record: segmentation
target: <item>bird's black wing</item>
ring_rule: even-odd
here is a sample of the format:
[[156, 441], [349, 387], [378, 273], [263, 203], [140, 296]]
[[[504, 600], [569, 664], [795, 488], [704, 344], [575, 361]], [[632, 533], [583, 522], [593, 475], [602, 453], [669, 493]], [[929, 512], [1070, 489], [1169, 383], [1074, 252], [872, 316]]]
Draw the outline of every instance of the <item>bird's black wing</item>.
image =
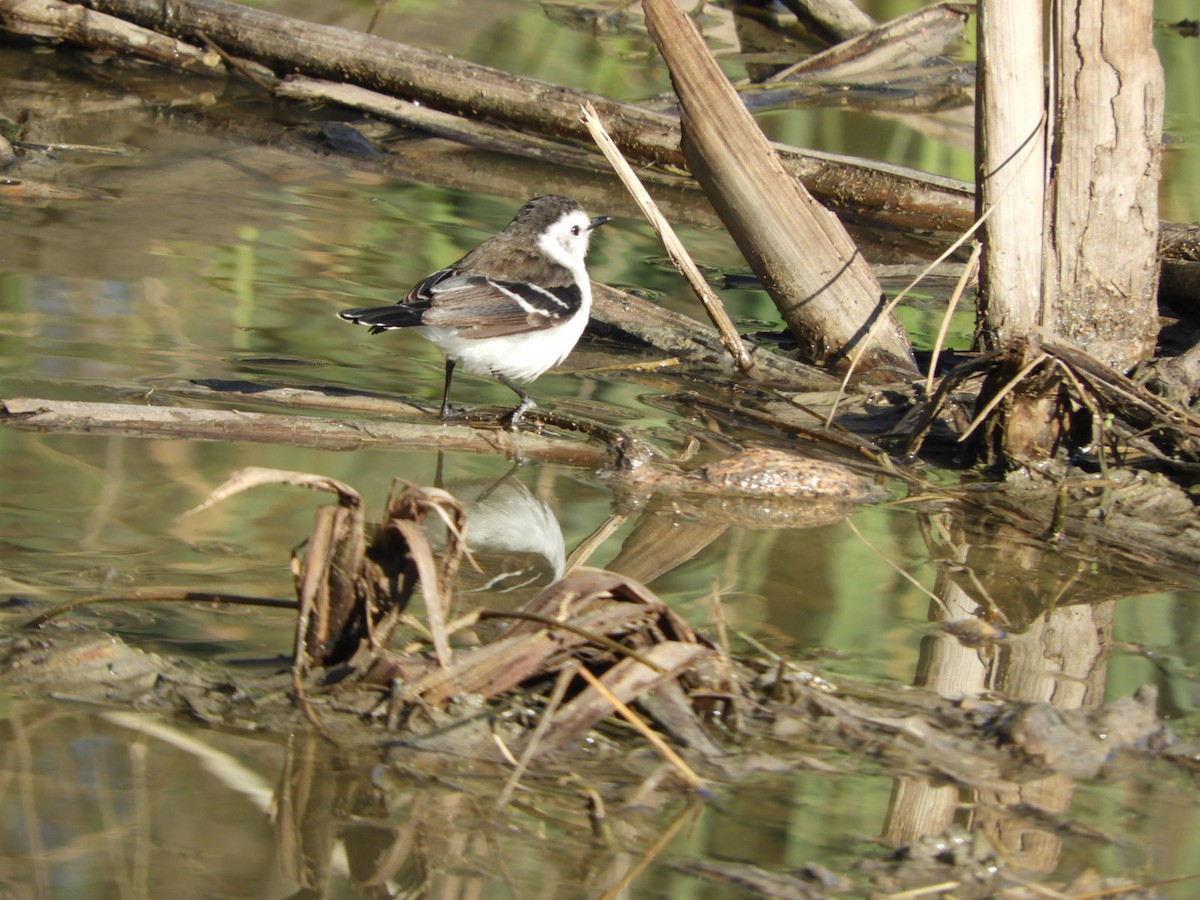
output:
[[417, 286], [409, 295], [410, 302], [429, 302], [429, 307], [421, 314], [421, 324], [456, 329], [461, 337], [476, 339], [514, 334], [550, 328], [567, 320], [580, 310], [583, 298], [579, 287], [571, 277], [553, 279], [559, 284], [544, 286], [471, 274], [454, 274], [440, 277], [439, 273]]
[[418, 302], [414, 303], [402, 303], [389, 306], [352, 309], [339, 312], [337, 316], [348, 322], [370, 326], [372, 334], [394, 329], [422, 325], [421, 317], [428, 308], [428, 303]]

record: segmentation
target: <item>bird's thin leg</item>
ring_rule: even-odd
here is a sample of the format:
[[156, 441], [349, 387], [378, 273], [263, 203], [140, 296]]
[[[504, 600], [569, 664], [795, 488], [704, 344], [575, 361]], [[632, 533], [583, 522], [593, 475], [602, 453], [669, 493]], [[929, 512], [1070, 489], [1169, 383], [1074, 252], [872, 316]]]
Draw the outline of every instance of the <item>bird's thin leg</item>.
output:
[[537, 404], [529, 394], [519, 387], [510, 379], [506, 376], [502, 374], [497, 374], [497, 378], [506, 386], [517, 394], [520, 398], [520, 403], [513, 413], [511, 420], [511, 424], [514, 429], [518, 426], [526, 411], [532, 408], [536, 408]]
[[445, 375], [444, 392], [439, 417], [440, 419], [445, 420], [451, 417], [450, 412], [449, 398], [453, 372], [457, 362], [455, 358], [451, 357], [447, 357], [445, 364]]
[[444, 488], [443, 472], [444, 466], [444, 450], [438, 449], [434, 478], [434, 486], [438, 488]]
[[493, 483], [490, 485], [477, 497], [475, 502], [480, 503], [484, 501], [496, 490], [502, 485], [514, 477], [527, 463], [526, 459], [518, 455], [514, 459], [513, 463], [508, 470]]

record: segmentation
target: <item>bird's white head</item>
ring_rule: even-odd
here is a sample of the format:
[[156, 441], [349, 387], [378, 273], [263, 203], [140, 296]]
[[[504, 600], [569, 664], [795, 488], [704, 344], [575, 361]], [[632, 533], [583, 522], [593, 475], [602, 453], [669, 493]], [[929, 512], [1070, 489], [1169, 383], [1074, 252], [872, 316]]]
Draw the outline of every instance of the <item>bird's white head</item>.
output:
[[576, 271], [583, 267], [588, 249], [593, 223], [582, 209], [573, 209], [565, 212], [547, 226], [538, 239], [538, 246], [547, 256], [564, 266]]
[[549, 259], [577, 273], [582, 273], [592, 230], [609, 221], [609, 217], [590, 218], [577, 202], [565, 196], [550, 194], [535, 198], [526, 204], [506, 230], [526, 236]]

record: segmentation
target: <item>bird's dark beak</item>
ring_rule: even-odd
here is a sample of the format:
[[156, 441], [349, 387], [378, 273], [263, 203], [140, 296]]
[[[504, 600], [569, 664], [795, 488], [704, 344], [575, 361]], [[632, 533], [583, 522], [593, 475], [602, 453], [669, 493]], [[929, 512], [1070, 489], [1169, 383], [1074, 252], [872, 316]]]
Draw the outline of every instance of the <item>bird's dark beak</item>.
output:
[[598, 216], [590, 220], [589, 226], [589, 230], [595, 229], [611, 221], [612, 217], [610, 216]]

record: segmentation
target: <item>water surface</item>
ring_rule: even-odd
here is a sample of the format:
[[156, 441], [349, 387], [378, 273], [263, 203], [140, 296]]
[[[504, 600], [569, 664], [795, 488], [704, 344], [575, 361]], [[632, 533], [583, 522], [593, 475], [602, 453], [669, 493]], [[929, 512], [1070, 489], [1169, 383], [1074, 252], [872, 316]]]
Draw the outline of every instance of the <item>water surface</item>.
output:
[[[503, 225], [526, 196], [426, 184], [398, 173], [388, 177], [202, 127], [188, 108], [246, 104], [244, 91], [196, 82], [165, 111], [159, 72], [112, 82], [73, 57], [6, 48], [0, 56], [0, 95], [36, 110], [38, 140], [100, 146], [114, 152], [62, 151], [46, 164], [57, 182], [104, 193], [106, 201], [12, 205], [0, 217], [0, 395], [172, 405], [171, 387], [192, 379], [328, 386], [439, 400], [443, 367], [437, 350], [413, 335], [370, 336], [335, 319], [345, 307], [387, 302]], [[804, 529], [756, 530], [670, 519], [680, 549], [650, 586], [699, 627], [709, 627], [717, 593], [736, 642], [752, 638], [835, 683], [840, 676], [930, 687], [950, 696], [1006, 695], [1092, 705], [1155, 682], [1162, 711], [1186, 734], [1196, 726], [1196, 582], [1168, 590], [1123, 563], [1058, 554], [1019, 534], [979, 528], [975, 512], [948, 508], [939, 516], [884, 504], [861, 508], [850, 520]], [[428, 872], [401, 867], [384, 884], [503, 897], [504, 882], [479, 873], [471, 861], [495, 848], [462, 835], [477, 822], [464, 794], [435, 780], [391, 791], [394, 806], [372, 806], [378, 759], [339, 759], [299, 735], [274, 739], [16, 697], [5, 700], [2, 884], [40, 896], [288, 896], [297, 886], [279, 786], [306, 765], [349, 812], [331, 822], [326, 895], [348, 896], [363, 872], [360, 858], [425, 834]], [[9, 623], [75, 595], [175, 587], [290, 598], [289, 552], [307, 535], [318, 496], [281, 487], [258, 490], [184, 517], [233, 471], [248, 464], [323, 474], [353, 485], [378, 515], [393, 479], [432, 484], [439, 461], [429, 453], [370, 450], [334, 452], [279, 445], [33, 433], [1, 429], [0, 554]], [[779, 872], [814, 861], [841, 871], [921, 832], [984, 822], [982, 798], [831, 758], [843, 775], [813, 770], [759, 778], [698, 807], [653, 811], [671, 842], [631, 887], [636, 896], [730, 896], [671, 866], [697, 860], [746, 862]], [[1068, 880], [1087, 869], [1149, 880], [1196, 872], [1195, 801], [1175, 773], [1150, 769], [1116, 782], [1049, 786], [1045, 809], [1014, 839], [1028, 876]], [[531, 4], [407, 4], [383, 20], [381, 32], [524, 74], [634, 100], [667, 90], [666, 76], [642, 34], [575, 31]], [[76, 623], [114, 631], [135, 646], [181, 657], [262, 666], [291, 652], [291, 616], [284, 612], [108, 605], [75, 615]], [[518, 560], [543, 578], [619, 509], [609, 485], [587, 472], [533, 463], [515, 475], [528, 511], [560, 529]], [[679, 446], [696, 425], [655, 379], [617, 378], [581, 370], [544, 376], [533, 388], [539, 403], [650, 432]], [[520, 896], [591, 896], [629, 871], [646, 847], [632, 843], [583, 870], [576, 838], [530, 814], [519, 834], [498, 836]], [[779, 126], [789, 138], [969, 178], [971, 149], [923, 137], [919, 122], [863, 127], [858, 113], [790, 111]], [[1028, 644], [1003, 663], [932, 633], [929, 589], [977, 612], [967, 572], [1000, 601], [1031, 609]], [[697, 314], [643, 222], [619, 214], [596, 240], [590, 268], [596, 280], [651, 290], [664, 303]], [[1167, 126], [1181, 140], [1168, 152], [1163, 216], [1196, 219], [1193, 93], [1172, 91]], [[440, 463], [444, 484], [468, 497], [505, 474], [508, 459], [448, 453]], [[684, 224], [683, 239], [704, 265], [741, 269], [734, 247], [716, 229]], [[651, 516], [630, 514], [592, 554], [590, 565], [612, 565]], [[456, 386], [475, 404], [508, 404], [510, 392], [487, 380], [463, 377]], [[736, 318], [776, 320], [758, 291], [729, 292]], [[1159, 38], [1172, 84], [1190, 79], [1184, 42]], [[368, 7], [321, 5], [313, 17], [362, 27]], [[523, 194], [561, 189], [561, 175], [549, 171]], [[1087, 659], [1062, 647], [1099, 635]], [[1162, 18], [1183, 18], [1182, 4], [1159, 3]], [[880, 19], [899, 14], [901, 4], [882, 4]]]

